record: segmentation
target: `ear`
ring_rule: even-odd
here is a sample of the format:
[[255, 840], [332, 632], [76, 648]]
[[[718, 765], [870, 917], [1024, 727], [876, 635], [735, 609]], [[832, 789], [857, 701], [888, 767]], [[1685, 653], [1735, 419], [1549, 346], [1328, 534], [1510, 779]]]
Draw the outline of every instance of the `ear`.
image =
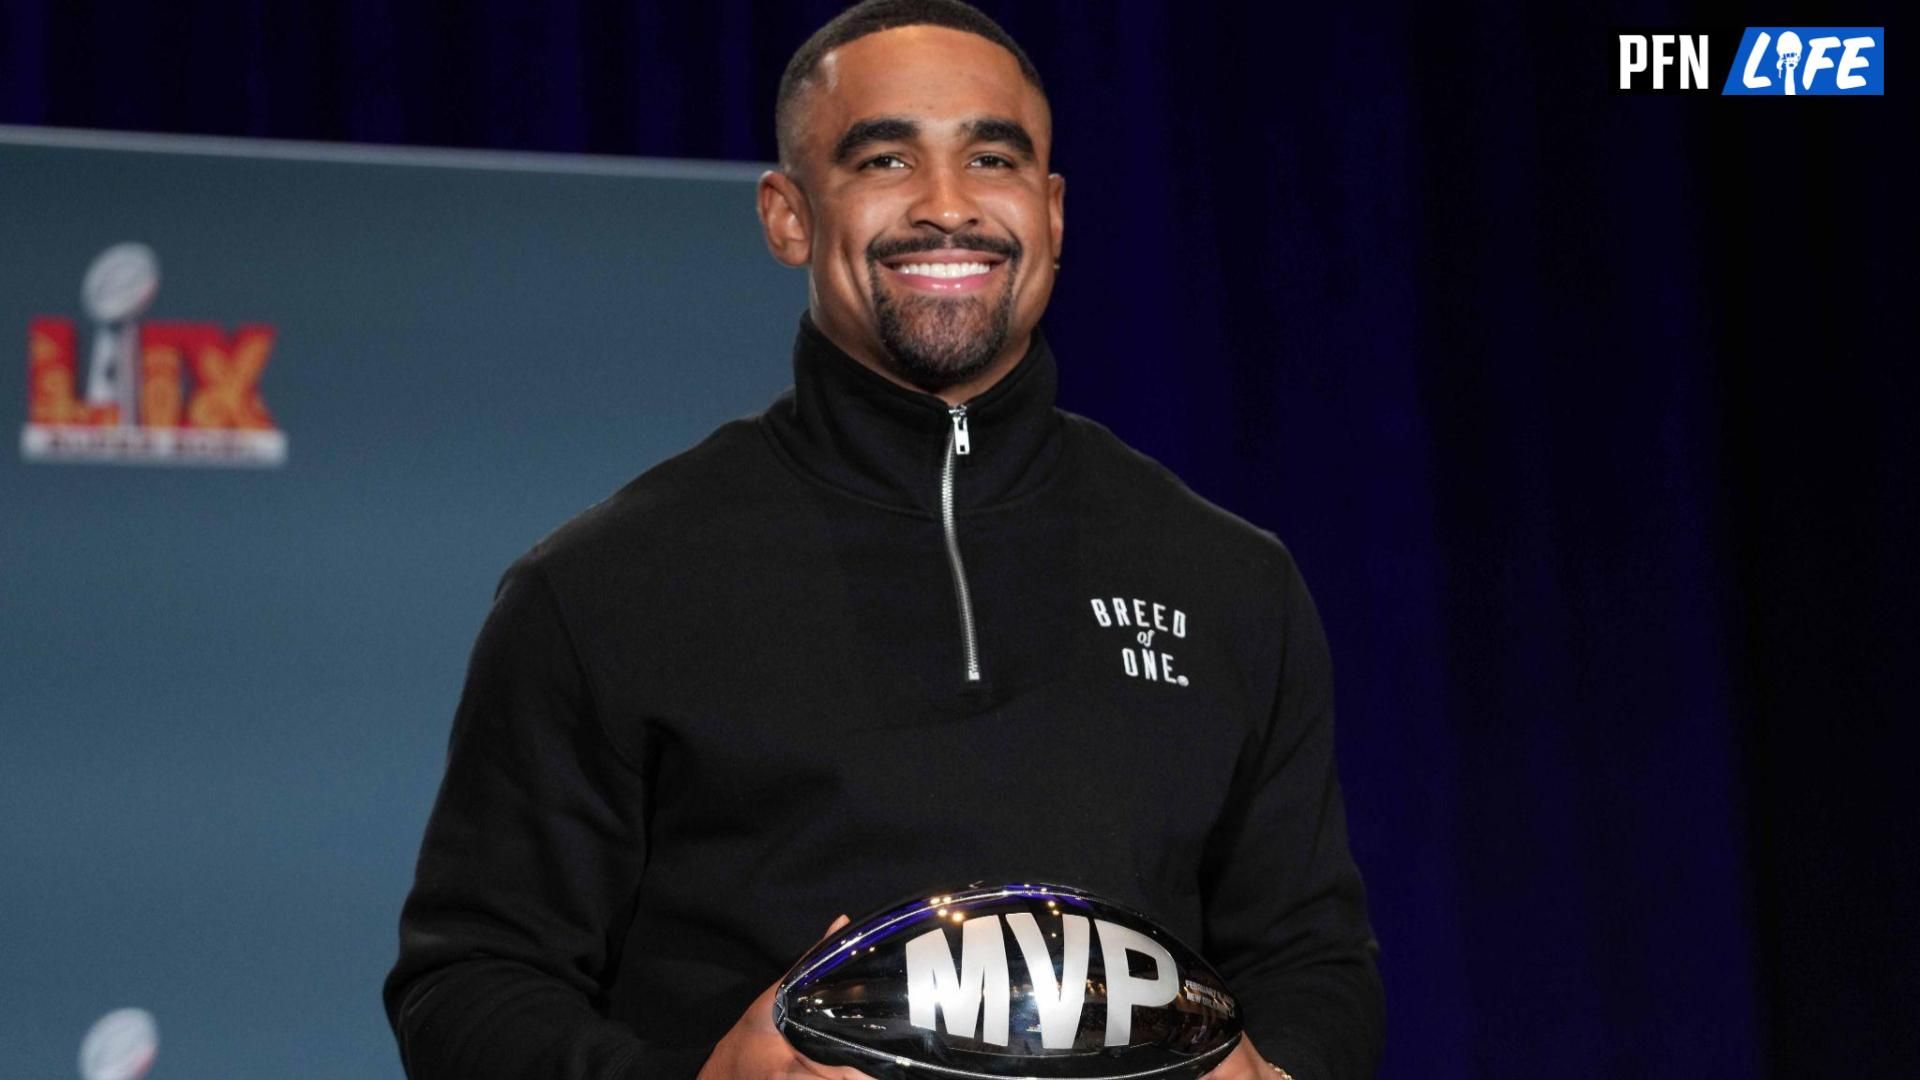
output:
[[790, 175], [776, 170], [769, 170], [761, 175], [757, 188], [757, 206], [769, 250], [778, 261], [790, 267], [806, 266], [810, 260], [811, 238], [810, 208], [804, 191]]
[[1059, 261], [1063, 247], [1064, 227], [1064, 191], [1066, 182], [1063, 175], [1055, 173], [1048, 176], [1049, 198], [1049, 222], [1053, 251], [1053, 258]]

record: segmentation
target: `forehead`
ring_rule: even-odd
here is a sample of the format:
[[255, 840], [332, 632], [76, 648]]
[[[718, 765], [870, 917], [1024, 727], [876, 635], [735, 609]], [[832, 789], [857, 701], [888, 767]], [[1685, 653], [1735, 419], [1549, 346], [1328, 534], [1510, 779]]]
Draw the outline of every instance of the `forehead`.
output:
[[936, 26], [908, 26], [870, 34], [831, 51], [820, 62], [806, 107], [805, 128], [809, 144], [831, 143], [856, 120], [880, 116], [910, 116], [921, 120], [937, 133], [942, 124], [985, 115], [1003, 116], [1019, 120], [1043, 146], [1049, 133], [1046, 105], [1041, 94], [1027, 81], [1012, 53], [976, 34]]

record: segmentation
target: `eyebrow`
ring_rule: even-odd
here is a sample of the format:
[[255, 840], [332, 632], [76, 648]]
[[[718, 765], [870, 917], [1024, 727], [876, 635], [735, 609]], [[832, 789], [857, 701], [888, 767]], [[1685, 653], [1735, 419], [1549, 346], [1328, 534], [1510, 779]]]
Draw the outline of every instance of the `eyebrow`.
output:
[[[891, 116], [865, 119], [853, 123], [834, 145], [830, 160], [836, 165], [844, 164], [863, 149], [876, 143], [908, 141], [918, 137], [922, 130], [920, 123], [912, 118]], [[1026, 159], [1034, 157], [1034, 143], [1032, 137], [1018, 121], [1006, 117], [986, 116], [966, 120], [960, 124], [960, 132], [974, 141], [1004, 143]]]
[[1032, 137], [1018, 121], [1009, 118], [988, 116], [965, 121], [961, 126], [962, 133], [970, 136], [975, 141], [1004, 143], [1024, 157], [1030, 158], [1034, 157], [1034, 143]]
[[857, 121], [851, 125], [835, 144], [831, 161], [837, 165], [843, 164], [862, 149], [875, 143], [907, 141], [919, 136], [920, 126], [915, 120], [901, 117], [880, 117]]

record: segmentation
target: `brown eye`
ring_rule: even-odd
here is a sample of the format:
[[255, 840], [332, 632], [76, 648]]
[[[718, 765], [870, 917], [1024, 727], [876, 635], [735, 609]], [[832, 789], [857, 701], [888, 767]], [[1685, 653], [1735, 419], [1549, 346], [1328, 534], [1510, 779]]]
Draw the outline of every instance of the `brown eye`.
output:
[[874, 168], [890, 169], [895, 168], [905, 168], [905, 163], [897, 154], [880, 154], [862, 163], [861, 169]]
[[985, 154], [974, 159], [977, 164], [987, 164], [995, 168], [1012, 168], [1014, 163], [1006, 157], [996, 154]]

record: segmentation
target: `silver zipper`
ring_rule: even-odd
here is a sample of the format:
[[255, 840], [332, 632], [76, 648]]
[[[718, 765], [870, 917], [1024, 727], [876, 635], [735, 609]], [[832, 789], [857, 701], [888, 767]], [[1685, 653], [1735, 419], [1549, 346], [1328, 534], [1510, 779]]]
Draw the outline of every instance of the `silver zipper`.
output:
[[981, 678], [971, 598], [958, 543], [954, 509], [954, 485], [956, 458], [971, 453], [965, 405], [951, 405], [949, 409], [951, 428], [941, 476], [941, 511], [945, 542], [959, 608], [967, 682], [978, 682]]

